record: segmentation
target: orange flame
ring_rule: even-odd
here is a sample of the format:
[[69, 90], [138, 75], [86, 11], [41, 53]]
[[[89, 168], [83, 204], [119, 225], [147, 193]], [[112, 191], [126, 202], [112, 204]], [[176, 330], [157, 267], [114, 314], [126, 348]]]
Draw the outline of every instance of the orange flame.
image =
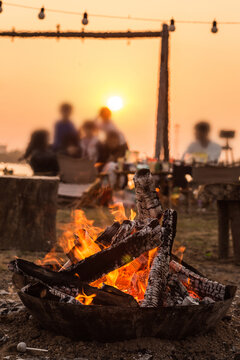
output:
[[40, 260], [40, 259], [36, 261], [36, 264], [39, 265], [51, 265], [51, 268], [56, 271], [58, 271], [62, 266], [62, 264], [64, 261], [57, 253], [55, 248], [53, 248], [50, 252], [46, 254], [44, 258]]
[[191, 279], [189, 278], [188, 277], [187, 282], [183, 282], [183, 285], [186, 287], [189, 294], [192, 298], [198, 299], [200, 300], [201, 298], [197, 293], [193, 291], [191, 284]]
[[111, 214], [114, 216], [115, 220], [120, 222], [120, 223], [127, 219], [126, 212], [125, 214], [125, 209], [123, 205], [124, 204], [120, 202], [109, 206]]
[[[103, 283], [113, 286], [133, 296], [138, 301], [143, 300], [146, 289], [149, 274], [152, 263], [158, 249], [156, 248], [143, 254], [126, 265], [109, 273], [103, 277], [91, 283], [92, 286], [101, 287]], [[84, 212], [81, 210], [76, 210], [72, 213], [73, 219], [73, 223], [69, 225], [69, 229], [65, 231], [60, 239], [60, 246], [65, 254], [71, 252], [76, 260], [79, 261], [96, 253], [102, 250], [96, 242], [98, 235], [103, 231], [101, 228], [94, 226], [94, 221], [87, 219]], [[111, 206], [111, 212], [114, 216], [116, 221], [122, 222], [124, 220], [128, 219], [122, 202]], [[59, 264], [65, 263], [62, 259], [58, 261], [54, 248], [50, 253], [46, 255], [44, 259], [40, 262], [41, 264], [49, 262], [57, 264], [59, 270]], [[94, 294], [89, 296], [83, 293], [81, 293], [75, 298], [85, 305], [89, 305], [93, 303]], [[129, 218], [131, 220], [135, 219], [136, 214], [132, 209]], [[184, 285], [194, 294], [190, 296], [195, 297], [195, 293], [190, 288], [190, 284]], [[177, 250], [183, 255], [185, 248], [181, 247]]]
[[181, 246], [173, 253], [179, 258], [179, 262], [181, 263], [183, 259], [184, 253], [186, 249], [186, 248], [185, 246]]
[[93, 298], [97, 295], [93, 294], [88, 296], [83, 292], [83, 293], [78, 295], [75, 299], [82, 303], [84, 305], [91, 305], [93, 300]]

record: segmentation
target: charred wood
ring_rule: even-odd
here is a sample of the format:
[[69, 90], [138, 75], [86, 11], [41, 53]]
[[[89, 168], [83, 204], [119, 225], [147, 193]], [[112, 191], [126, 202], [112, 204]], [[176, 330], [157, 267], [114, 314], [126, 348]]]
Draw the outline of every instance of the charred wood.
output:
[[215, 281], [212, 281], [193, 272], [193, 271], [188, 270], [185, 266], [173, 260], [170, 263], [170, 268], [171, 272], [176, 273], [179, 279], [182, 283], [187, 284], [188, 290], [192, 290], [198, 294], [201, 298], [208, 297], [212, 298], [214, 300], [224, 300], [226, 290], [226, 286], [219, 283]]
[[150, 218], [156, 218], [160, 219], [162, 215], [163, 211], [161, 203], [155, 188], [153, 177], [148, 169], [141, 169], [135, 174], [134, 179], [136, 198], [137, 207], [138, 215], [138, 219], [143, 220]]
[[172, 245], [176, 233], [177, 215], [174, 210], [167, 210], [164, 212], [163, 223], [163, 231], [161, 245], [156, 256], [153, 261], [148, 280], [148, 283], [143, 302], [142, 301], [141, 307], [157, 307], [163, 305], [165, 300], [166, 294], [167, 278], [168, 280], [170, 256]]
[[134, 307], [138, 306], [137, 301], [130, 295], [123, 292], [115, 287], [104, 284], [102, 288], [100, 289], [91, 286], [87, 284], [79, 284], [74, 288], [70, 289], [64, 286], [50, 286], [46, 284], [40, 283], [33, 284], [29, 284], [22, 289], [25, 292], [31, 295], [36, 296], [40, 298], [46, 298], [52, 300], [68, 303], [77, 304], [81, 304], [75, 297], [79, 295], [86, 297], [92, 296], [92, 304], [97, 305], [122, 306], [129, 307]]
[[102, 248], [101, 244], [103, 247], [107, 247], [108, 246], [112, 243], [113, 239], [118, 231], [119, 231], [120, 225], [120, 223], [119, 222], [115, 222], [110, 226], [109, 226], [100, 234], [96, 240], [96, 243]]
[[59, 272], [55, 272], [44, 268], [28, 261], [21, 259], [16, 259], [9, 263], [9, 269], [15, 272], [22, 273], [51, 286], [65, 286], [69, 288], [73, 288], [80, 283], [85, 282], [91, 282], [114, 270], [127, 264], [145, 252], [159, 246], [161, 239], [163, 230], [159, 224], [158, 220], [155, 219], [141, 230], [129, 236], [120, 243], [99, 252], [73, 265], [69, 269]]
[[117, 244], [117, 243], [122, 241], [125, 238], [131, 234], [134, 230], [136, 226], [136, 222], [134, 221], [128, 220], [124, 220], [123, 222], [118, 229], [118, 230], [114, 236], [113, 236], [111, 245]]

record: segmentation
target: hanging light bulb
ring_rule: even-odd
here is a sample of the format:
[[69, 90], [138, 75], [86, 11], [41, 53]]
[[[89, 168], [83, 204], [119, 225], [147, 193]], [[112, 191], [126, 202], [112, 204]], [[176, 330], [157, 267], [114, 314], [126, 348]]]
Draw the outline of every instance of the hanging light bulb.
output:
[[0, 13], [2, 13], [3, 9], [2, 5], [2, 1], [0, 1]]
[[83, 25], [87, 25], [89, 21], [88, 20], [88, 14], [86, 12], [83, 14], [82, 23]]
[[175, 32], [176, 27], [175, 26], [175, 22], [173, 18], [170, 20], [170, 26], [169, 24], [168, 30], [173, 32], [174, 30]]
[[212, 24], [211, 32], [213, 33], [217, 33], [218, 31], [217, 24], [218, 23], [214, 20]]
[[45, 18], [45, 11], [44, 7], [42, 7], [38, 15], [38, 18], [41, 20]]

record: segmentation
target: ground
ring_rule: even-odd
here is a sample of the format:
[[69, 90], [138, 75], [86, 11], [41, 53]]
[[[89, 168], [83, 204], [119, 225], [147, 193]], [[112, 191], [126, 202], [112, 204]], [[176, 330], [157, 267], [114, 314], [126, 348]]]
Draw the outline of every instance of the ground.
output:
[[[80, 341], [76, 342], [62, 336], [58, 336], [41, 328], [24, 308], [21, 308], [16, 292], [11, 283], [11, 274], [7, 269], [8, 262], [16, 255], [31, 260], [41, 258], [43, 254], [20, 253], [12, 251], [5, 251], [0, 254], [0, 310], [4, 307], [14, 308], [19, 310], [0, 316], [0, 359], [51, 359], [55, 360], [72, 359], [107, 360], [116, 359], [131, 360], [135, 359], [148, 360], [152, 359], [171, 360], [223, 360], [240, 359], [240, 299], [238, 293], [227, 317], [220, 322], [216, 329], [206, 334], [188, 338], [180, 341], [173, 341], [149, 338], [113, 343], [90, 343]], [[217, 259], [217, 226], [215, 210], [203, 213], [191, 212], [191, 214], [179, 213], [177, 237], [175, 243], [175, 252], [180, 246], [185, 246], [184, 260], [191, 264], [212, 279], [225, 283], [239, 285], [239, 266], [234, 265], [233, 258], [223, 262]], [[34, 352], [18, 355], [16, 351], [16, 344], [21, 341], [26, 342], [28, 346], [50, 350], [46, 356], [41, 357]], [[87, 216], [96, 220], [97, 225], [104, 226], [109, 222], [111, 217], [106, 210], [87, 210]], [[59, 210], [58, 215], [58, 236], [69, 223], [71, 214], [67, 211]]]

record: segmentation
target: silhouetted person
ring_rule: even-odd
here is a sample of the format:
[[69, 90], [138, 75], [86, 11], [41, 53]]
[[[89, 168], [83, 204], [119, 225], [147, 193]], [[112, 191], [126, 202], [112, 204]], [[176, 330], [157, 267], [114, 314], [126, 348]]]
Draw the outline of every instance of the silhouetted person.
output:
[[192, 161], [203, 162], [218, 162], [221, 152], [221, 146], [214, 142], [210, 140], [210, 132], [211, 128], [209, 122], [201, 121], [195, 125], [194, 130], [195, 128], [195, 141], [190, 144], [183, 155], [183, 161], [190, 157]]
[[82, 156], [82, 151], [80, 143], [81, 141], [81, 134], [80, 132], [78, 133], [72, 133], [64, 136], [61, 149], [59, 152], [64, 155], [76, 158], [81, 158]]
[[67, 138], [71, 136], [77, 135], [77, 131], [74, 125], [71, 120], [71, 116], [72, 112], [73, 109], [71, 104], [65, 103], [60, 106], [60, 109], [61, 119], [55, 123], [54, 136], [53, 149], [56, 151], [62, 150], [66, 150], [66, 148], [64, 148], [65, 144], [65, 138]]
[[122, 144], [121, 141], [119, 133], [114, 131], [108, 131], [106, 139], [102, 147], [100, 158], [100, 162], [106, 163], [109, 162], [117, 162], [118, 159], [124, 157], [128, 148], [128, 146], [126, 142]]
[[117, 162], [119, 158], [124, 158], [128, 148], [127, 143], [121, 144], [119, 133], [113, 131], [107, 132], [107, 137], [105, 142], [102, 146], [100, 157], [99, 161], [105, 165], [102, 168], [103, 172], [108, 173], [108, 179], [109, 183], [112, 188], [122, 188], [126, 185], [127, 181], [127, 177], [123, 174], [119, 176], [117, 175], [116, 171], [118, 168], [118, 164]]
[[122, 132], [120, 131], [112, 120], [112, 115], [111, 110], [107, 107], [102, 107], [99, 112], [99, 117], [98, 124], [99, 130], [103, 131], [105, 133], [105, 137], [107, 137], [107, 134], [110, 132], [115, 132], [119, 134], [120, 142], [122, 144], [126, 143], [125, 137], [124, 136]]
[[20, 160], [24, 159], [28, 160], [33, 170], [34, 174], [41, 174], [48, 175], [52, 176], [57, 174], [59, 170], [57, 159], [55, 153], [51, 149], [49, 143], [49, 135], [48, 131], [44, 130], [37, 130], [32, 133], [31, 138], [24, 155]]
[[101, 149], [101, 143], [98, 138], [98, 128], [95, 122], [93, 121], [87, 120], [89, 121], [85, 121], [82, 127], [83, 135], [81, 142], [82, 157], [93, 161], [96, 162], [99, 160]]

